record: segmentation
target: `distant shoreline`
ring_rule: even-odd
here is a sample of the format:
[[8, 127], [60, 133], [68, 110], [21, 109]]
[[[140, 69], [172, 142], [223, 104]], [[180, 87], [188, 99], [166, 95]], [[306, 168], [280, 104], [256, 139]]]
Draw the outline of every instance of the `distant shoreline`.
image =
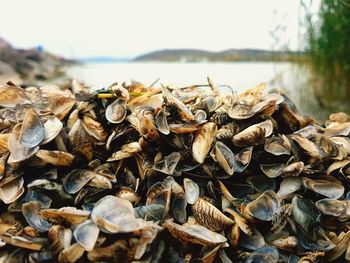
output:
[[190, 63], [213, 62], [256, 62], [290, 62], [304, 60], [305, 58], [305, 53], [297, 51], [298, 52], [290, 51], [277, 51], [253, 49], [231, 49], [217, 52], [195, 49], [169, 49], [165, 50], [159, 50], [151, 52], [132, 58], [122, 58], [106, 56], [85, 58], [78, 60], [83, 63], [122, 63], [131, 62], [129, 63], [138, 62], [179, 62]]

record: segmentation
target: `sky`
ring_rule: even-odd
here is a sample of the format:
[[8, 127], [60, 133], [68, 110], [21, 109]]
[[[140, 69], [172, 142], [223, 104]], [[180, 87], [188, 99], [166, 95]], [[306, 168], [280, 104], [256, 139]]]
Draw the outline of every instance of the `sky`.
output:
[[0, 35], [18, 48], [26, 48], [41, 45], [47, 50], [69, 58], [82, 58], [99, 56], [132, 57], [154, 50], [163, 49], [195, 48], [216, 51], [232, 48], [278, 49], [282, 46], [286, 46], [295, 51], [298, 47], [298, 16], [300, 9], [298, 0], [178, 0], [174, 1], [166, 0], [129, 0], [125, 1], [109, 0], [0, 0]]

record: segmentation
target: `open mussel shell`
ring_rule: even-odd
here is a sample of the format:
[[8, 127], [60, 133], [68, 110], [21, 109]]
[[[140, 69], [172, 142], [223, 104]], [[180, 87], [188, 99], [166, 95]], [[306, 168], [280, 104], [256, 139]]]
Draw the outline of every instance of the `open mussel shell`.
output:
[[284, 135], [280, 135], [278, 136], [274, 136], [266, 140], [264, 147], [265, 151], [277, 156], [282, 155], [289, 155], [291, 150], [291, 145], [289, 139]]
[[315, 233], [315, 228], [317, 225], [317, 220], [320, 214], [313, 202], [307, 199], [298, 197], [299, 196], [294, 196], [292, 200], [292, 216], [294, 220], [304, 231], [310, 235], [310, 237], [314, 238], [313, 236]]
[[42, 204], [36, 201], [32, 201], [22, 205], [22, 213], [26, 220], [28, 224], [40, 232], [45, 232], [49, 230], [51, 226], [52, 225], [40, 216], [41, 205]]
[[31, 147], [26, 147], [21, 144], [20, 139], [22, 127], [22, 123], [21, 125], [20, 123], [15, 126], [14, 126], [12, 131], [8, 138], [8, 150], [9, 148], [11, 154], [10, 155], [8, 161], [10, 163], [14, 163], [23, 161], [30, 158], [31, 157], [39, 150], [39, 146]]
[[44, 123], [44, 132], [45, 134], [41, 144], [45, 144], [50, 142], [51, 141], [59, 134], [63, 127], [63, 125], [61, 121], [58, 118], [54, 117], [49, 119]]
[[315, 203], [317, 208], [324, 214], [334, 216], [342, 216], [345, 212], [346, 214], [346, 210], [350, 205], [349, 206], [349, 201], [343, 200], [330, 199], [326, 198], [327, 199], [322, 199], [318, 201]]
[[280, 187], [277, 193], [278, 196], [281, 197], [287, 196], [301, 189], [302, 185], [302, 178], [299, 178], [289, 177], [283, 179], [280, 184]]
[[229, 109], [228, 114], [230, 118], [237, 120], [242, 120], [247, 119], [253, 117], [255, 113], [252, 108], [252, 107], [246, 104], [244, 104], [238, 103], [240, 104], [233, 105], [233, 107]]
[[181, 225], [174, 223], [170, 221], [166, 221], [163, 225], [175, 238], [186, 244], [191, 243], [191, 244], [206, 245], [213, 245], [225, 243], [228, 240], [222, 235], [212, 231], [200, 225], [195, 224], [191, 225]]
[[159, 110], [155, 117], [155, 123], [159, 131], [160, 132], [165, 135], [168, 135], [170, 132], [169, 124], [168, 124], [166, 112], [162, 109], [160, 110]]
[[279, 211], [281, 205], [278, 197], [276, 193], [270, 190], [268, 190], [247, 205], [244, 210], [244, 214], [251, 218], [260, 219], [258, 220], [267, 221], [271, 221], [276, 213]]
[[195, 182], [188, 178], [184, 178], [183, 183], [184, 188], [186, 195], [186, 197], [188, 204], [195, 204], [199, 197], [200, 192], [199, 189], [198, 185]]
[[337, 122], [330, 122], [324, 130], [324, 134], [329, 137], [336, 136], [348, 136], [350, 132], [350, 122], [345, 122], [341, 123]]
[[187, 204], [187, 200], [184, 192], [179, 192], [174, 196], [172, 201], [171, 208], [172, 215], [174, 219], [181, 223], [185, 223], [187, 220], [187, 214], [186, 210]]
[[74, 194], [76, 193], [84, 187], [95, 175], [95, 173], [91, 171], [87, 170], [78, 169], [74, 169], [66, 176], [63, 182], [63, 185], [64, 189], [67, 193]]
[[93, 222], [99, 226], [101, 231], [108, 233], [127, 233], [135, 231], [142, 229], [143, 225], [143, 221], [139, 221], [140, 219], [135, 219], [134, 211], [132, 205], [129, 201], [112, 196], [108, 195], [98, 201], [93, 209], [91, 213], [91, 218]]
[[238, 243], [240, 246], [250, 250], [254, 250], [258, 249], [262, 247], [266, 244], [265, 240], [263, 236], [257, 229], [253, 228], [252, 227], [252, 231], [253, 231], [251, 235], [248, 235], [243, 232], [241, 232], [241, 235]]
[[171, 186], [167, 185], [162, 182], [156, 182], [155, 184], [151, 186], [147, 193], [146, 205], [153, 204], [160, 204], [164, 206], [164, 217], [168, 212], [170, 207], [171, 193]]
[[20, 144], [28, 148], [32, 148], [40, 144], [44, 138], [45, 134], [44, 126], [40, 119], [40, 118], [36, 112], [32, 109], [27, 109], [25, 117], [22, 124], [19, 139]]
[[180, 160], [181, 156], [179, 152], [174, 152], [170, 154], [169, 154], [159, 161], [154, 163], [154, 164], [152, 167], [153, 170], [159, 171], [168, 175], [173, 175], [175, 171], [175, 169], [177, 165]]
[[105, 114], [106, 118], [109, 122], [117, 124], [117, 123], [121, 123], [125, 118], [127, 114], [127, 110], [126, 101], [123, 99], [116, 99], [115, 101], [107, 106]]
[[280, 176], [282, 172], [282, 171], [285, 166], [283, 163], [275, 163], [273, 164], [260, 164], [260, 168], [265, 175], [270, 178], [274, 178]]
[[341, 197], [344, 193], [345, 188], [344, 187], [340, 182], [322, 179], [314, 180], [309, 178], [303, 177], [302, 182], [304, 187], [331, 199], [337, 199]]
[[77, 226], [74, 230], [73, 235], [76, 241], [87, 251], [91, 251], [95, 246], [99, 233], [100, 232], [98, 227], [95, 223], [90, 220], [86, 220]]
[[0, 187], [0, 200], [2, 200], [5, 204], [9, 204], [13, 202], [19, 198], [24, 192], [25, 190], [23, 186], [24, 184], [24, 179], [21, 177], [17, 178], [15, 178], [7, 183], [2, 184]]
[[249, 166], [252, 157], [253, 151], [253, 147], [247, 147], [242, 150], [237, 154], [235, 156], [235, 165], [236, 163], [235, 170], [236, 172], [241, 173]]
[[233, 153], [229, 147], [228, 147], [223, 143], [219, 141], [217, 141], [213, 149], [213, 151], [212, 156], [214, 160], [218, 162], [221, 167], [228, 174], [232, 176], [235, 170], [235, 157]]

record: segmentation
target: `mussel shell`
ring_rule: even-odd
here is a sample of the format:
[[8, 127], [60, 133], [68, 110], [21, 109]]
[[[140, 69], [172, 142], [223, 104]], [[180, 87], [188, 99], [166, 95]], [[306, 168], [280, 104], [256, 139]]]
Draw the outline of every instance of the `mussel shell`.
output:
[[334, 216], [338, 216], [336, 217], [343, 215], [349, 205], [349, 202], [344, 200], [329, 199], [327, 198], [325, 199], [323, 199], [319, 200], [315, 203], [317, 208], [324, 214]]
[[299, 176], [302, 172], [304, 168], [304, 163], [302, 161], [298, 161], [300, 162], [297, 162], [290, 164], [282, 169], [281, 173], [282, 175], [282, 177], [295, 177]]
[[19, 198], [24, 192], [25, 191], [23, 186], [24, 182], [24, 178], [20, 177], [6, 183], [2, 184], [0, 187], [0, 200], [2, 200], [5, 204], [9, 204], [13, 202]]
[[289, 178], [284, 178], [280, 184], [280, 187], [277, 193], [278, 196], [283, 197], [293, 193], [301, 189], [302, 183], [302, 179], [299, 177], [287, 177]]
[[187, 220], [187, 211], [186, 213], [187, 202], [186, 197], [184, 193], [177, 193], [173, 198], [171, 207], [172, 215], [174, 219], [181, 223], [185, 223]]
[[193, 121], [195, 118], [193, 114], [189, 108], [179, 99], [174, 96], [169, 90], [168, 88], [162, 85], [162, 93], [164, 98], [168, 101], [170, 105], [175, 108], [177, 113], [182, 120], [189, 121]]
[[233, 136], [232, 141], [236, 147], [242, 147], [258, 145], [263, 143], [265, 139], [266, 129], [258, 125], [252, 125], [237, 134]]
[[120, 123], [124, 120], [127, 114], [127, 112], [126, 101], [123, 99], [117, 99], [112, 103], [107, 106], [105, 114], [107, 120], [112, 123], [116, 123], [114, 124]]
[[51, 224], [41, 217], [39, 213], [41, 209], [41, 203], [35, 201], [31, 201], [22, 205], [22, 213], [26, 220], [29, 225], [33, 227], [40, 232], [45, 232], [49, 230], [51, 226]]
[[279, 253], [276, 247], [272, 246], [264, 246], [262, 247], [257, 249], [252, 253], [249, 256], [245, 262], [246, 263], [256, 263], [260, 262], [269, 263], [277, 263], [279, 259]]
[[58, 257], [58, 261], [61, 262], [76, 262], [80, 258], [83, 256], [85, 250], [84, 249], [79, 243], [75, 243], [73, 244], [61, 251]]
[[199, 188], [197, 184], [195, 182], [188, 178], [184, 178], [183, 183], [184, 188], [186, 195], [186, 197], [188, 204], [195, 204], [199, 197], [200, 191], [199, 193]]
[[74, 230], [73, 234], [75, 239], [86, 251], [90, 251], [94, 248], [100, 231], [99, 230], [98, 226], [90, 220], [86, 220], [78, 225]]
[[249, 118], [253, 117], [255, 113], [252, 108], [251, 106], [244, 104], [235, 104], [237, 105], [233, 105], [233, 107], [229, 109], [228, 114], [231, 119], [240, 120], [248, 119]]
[[194, 225], [187, 225], [183, 226], [169, 221], [165, 223], [164, 222], [163, 226], [168, 229], [169, 232], [177, 239], [186, 244], [188, 243], [202, 245], [212, 245], [224, 243], [228, 240], [222, 235], [212, 231], [200, 225], [192, 224]]
[[50, 242], [50, 246], [53, 250], [55, 253], [59, 253], [64, 249], [70, 246], [73, 235], [71, 230], [60, 225], [52, 225], [48, 232], [48, 238]]
[[214, 148], [214, 152], [213, 155], [215, 159], [224, 170], [227, 174], [232, 175], [234, 175], [233, 174], [235, 170], [235, 157], [233, 153], [229, 147], [228, 147], [223, 143], [219, 141], [217, 141]]
[[238, 244], [243, 247], [250, 250], [255, 250], [262, 247], [266, 244], [265, 240], [263, 236], [257, 229], [253, 228], [252, 227], [253, 233], [250, 235], [248, 235], [243, 232], [241, 232], [241, 235]]
[[91, 220], [99, 226], [101, 231], [108, 233], [127, 233], [140, 230], [144, 227], [143, 221], [138, 221], [142, 219], [136, 219], [134, 213], [133, 206], [129, 201], [122, 199], [109, 195], [107, 195], [98, 201], [93, 209], [91, 213]]
[[45, 134], [41, 144], [45, 144], [48, 143], [52, 140], [59, 134], [63, 127], [63, 125], [61, 121], [58, 118], [54, 117], [49, 119], [44, 123], [44, 128]]
[[223, 214], [220, 210], [210, 203], [204, 199], [200, 197], [192, 207], [192, 212], [194, 217], [198, 223], [204, 226], [210, 230], [215, 231], [223, 230], [229, 226], [234, 224], [234, 221], [229, 218]]
[[194, 159], [199, 163], [203, 163], [210, 149], [217, 130], [217, 127], [215, 123], [209, 122], [203, 125], [201, 130], [200, 130], [196, 133], [192, 147], [192, 154]]
[[37, 146], [31, 148], [25, 147], [20, 143], [20, 132], [22, 125], [23, 124], [17, 124], [13, 129], [11, 134], [9, 135], [8, 140], [8, 147], [11, 153], [9, 157], [8, 162], [11, 163], [20, 162], [30, 158], [31, 157], [39, 150], [39, 147]]
[[43, 150], [39, 150], [36, 154], [35, 156], [39, 158], [42, 162], [46, 164], [50, 164], [54, 166], [69, 166], [72, 164], [75, 157], [71, 154], [67, 152], [60, 151], [54, 150], [55, 151]]
[[79, 224], [86, 220], [89, 216], [91, 212], [88, 211], [77, 209], [74, 207], [62, 207], [58, 209], [43, 209], [39, 211], [40, 216], [48, 221], [56, 224], [67, 225], [74, 225]]
[[19, 105], [27, 104], [31, 104], [31, 102], [22, 88], [13, 85], [3, 84], [1, 85], [0, 86], [0, 106], [3, 107], [15, 107]]
[[32, 148], [40, 144], [44, 138], [45, 134], [44, 126], [39, 117], [37, 113], [32, 109], [27, 109], [25, 117], [21, 127], [21, 129], [19, 137], [19, 141], [21, 145], [28, 148]]
[[280, 136], [275, 136], [270, 138], [266, 140], [264, 147], [265, 151], [275, 155], [277, 156], [282, 155], [289, 155], [290, 153], [291, 147], [290, 143], [288, 139], [285, 135], [278, 135]]
[[165, 213], [165, 206], [160, 204], [149, 204], [149, 205], [134, 207], [135, 215], [137, 218], [141, 218], [149, 220], [157, 221], [163, 219], [163, 217]]
[[261, 194], [258, 198], [251, 202], [245, 207], [244, 212], [245, 214], [250, 216], [250, 217], [258, 219], [264, 221], [271, 221], [280, 208], [280, 202], [278, 197], [274, 191], [268, 190]]
[[337, 199], [341, 197], [344, 193], [345, 189], [343, 185], [339, 182], [335, 182], [328, 180], [323, 179], [315, 180], [309, 178], [303, 177], [302, 182], [304, 187], [309, 189], [326, 197], [333, 199]]
[[99, 141], [104, 142], [107, 140], [107, 133], [101, 123], [86, 115], [85, 116], [84, 114], [82, 123], [85, 130], [88, 134], [94, 138]]
[[159, 131], [160, 132], [165, 135], [168, 135], [170, 133], [170, 129], [168, 124], [166, 112], [163, 110], [159, 110], [155, 117], [155, 123]]
[[317, 225], [317, 218], [318, 218], [320, 214], [316, 207], [312, 201], [307, 199], [298, 197], [299, 196], [294, 196], [292, 200], [292, 215], [294, 220], [310, 237], [314, 239], [314, 232], [315, 228]]
[[159, 162], [155, 162], [153, 166], [152, 167], [154, 170], [159, 171], [168, 175], [173, 175], [175, 171], [175, 169], [177, 165], [180, 160], [181, 156], [179, 152], [174, 152], [166, 156], [161, 160]]
[[283, 163], [276, 163], [272, 164], [260, 164], [260, 168], [265, 175], [270, 178], [274, 178], [279, 176], [280, 174], [281, 176], [282, 171], [285, 166]]
[[337, 122], [331, 122], [324, 130], [324, 134], [329, 137], [336, 136], [348, 136], [350, 132], [350, 122], [345, 122], [341, 123]]
[[86, 185], [95, 175], [95, 173], [87, 170], [77, 169], [75, 169], [69, 173], [65, 178], [63, 182], [63, 186], [66, 192], [72, 194], [76, 193]]
[[236, 165], [235, 172], [242, 173], [249, 165], [252, 157], [253, 151], [253, 147], [247, 147], [242, 150], [237, 154], [235, 156], [235, 163]]
[[146, 205], [153, 204], [158, 204], [163, 205], [165, 209], [164, 214], [165, 216], [168, 212], [170, 207], [171, 191], [171, 186], [166, 185], [162, 182], [158, 181], [153, 185], [150, 188], [147, 193]]

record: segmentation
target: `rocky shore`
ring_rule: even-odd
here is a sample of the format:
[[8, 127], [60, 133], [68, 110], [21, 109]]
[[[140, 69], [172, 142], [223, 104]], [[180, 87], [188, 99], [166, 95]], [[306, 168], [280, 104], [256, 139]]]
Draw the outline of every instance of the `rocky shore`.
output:
[[0, 83], [4, 83], [11, 80], [17, 84], [28, 84], [36, 82], [38, 80], [48, 80], [63, 74], [63, 67], [70, 64], [75, 63], [74, 61], [65, 59], [61, 57], [54, 55], [39, 48], [23, 49], [17, 49], [11, 46], [9, 42], [0, 37]]

